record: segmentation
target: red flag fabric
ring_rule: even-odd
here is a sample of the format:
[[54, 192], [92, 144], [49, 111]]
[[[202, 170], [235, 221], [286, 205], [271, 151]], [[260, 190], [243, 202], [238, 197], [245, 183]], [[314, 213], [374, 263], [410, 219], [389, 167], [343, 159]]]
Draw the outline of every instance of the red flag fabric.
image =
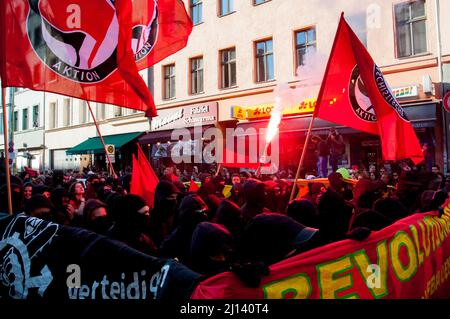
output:
[[[9, 30], [0, 35], [0, 72], [3, 86], [27, 87], [31, 89], [51, 92], [98, 102], [112, 104], [143, 111], [149, 116], [156, 116], [156, 110], [153, 100], [145, 83], [138, 72], [137, 59], [141, 70], [145, 68], [180, 49], [185, 45], [192, 29], [192, 25], [183, 7], [179, 6], [179, 1], [161, 0], [158, 7], [155, 0], [114, 0], [91, 1], [86, 0], [5, 0], [0, 9], [0, 18], [3, 30]], [[149, 10], [144, 10], [144, 6], [148, 6]], [[172, 36], [171, 32], [180, 32]]]
[[413, 127], [407, 117], [405, 112], [397, 101], [385, 80], [383, 75], [364, 46], [342, 16], [339, 25], [320, 92], [316, 109], [316, 117], [350, 127], [362, 131], [380, 136], [381, 140], [383, 157], [384, 160], [398, 160], [410, 158], [413, 162], [417, 164], [424, 160], [419, 141]]
[[134, 154], [132, 155], [133, 159], [132, 176], [130, 188], [130, 193], [133, 194], [138, 195], [145, 199], [147, 205], [152, 209], [154, 205], [155, 190], [159, 180], [152, 168], [140, 146], [137, 143], [138, 153], [137, 159]]
[[190, 182], [190, 186], [189, 187], [188, 192], [197, 192], [199, 189], [198, 185], [194, 182], [196, 181], [191, 180]]

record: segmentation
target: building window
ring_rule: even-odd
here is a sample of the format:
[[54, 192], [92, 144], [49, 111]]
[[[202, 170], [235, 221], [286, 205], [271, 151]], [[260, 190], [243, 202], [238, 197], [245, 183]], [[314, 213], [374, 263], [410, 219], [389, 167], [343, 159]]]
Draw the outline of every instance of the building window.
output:
[[219, 0], [220, 2], [220, 13], [219, 11], [220, 16], [226, 15], [231, 13], [234, 12], [234, 0]]
[[427, 52], [426, 25], [426, 21], [425, 0], [415, 0], [395, 5], [396, 34], [397, 48], [397, 57], [407, 57], [425, 53]]
[[27, 130], [28, 128], [28, 108], [22, 110], [22, 130]]
[[202, 21], [202, 0], [190, 0], [190, 13], [191, 19], [194, 25], [200, 24]]
[[123, 114], [122, 107], [116, 106], [114, 108], [114, 117], [119, 117], [123, 116]]
[[39, 109], [39, 105], [34, 105], [33, 108], [33, 128], [38, 128], [40, 126]]
[[163, 95], [164, 99], [170, 99], [175, 98], [175, 66], [173, 63], [172, 65], [168, 65], [163, 67], [164, 71], [164, 88]]
[[52, 129], [57, 127], [58, 125], [58, 120], [57, 122], [58, 117], [57, 104], [56, 102], [52, 102], [51, 104], [50, 102], [49, 122], [49, 128]]
[[274, 79], [274, 71], [273, 48], [273, 43], [272, 39], [256, 42], [256, 82], [262, 82], [269, 81]]
[[304, 59], [306, 54], [312, 50], [316, 50], [316, 32], [314, 27], [310, 29], [301, 31], [295, 33], [296, 49], [296, 68], [304, 64]]
[[71, 105], [72, 107], [71, 100], [72, 99], [64, 99], [63, 107], [63, 126], [70, 126], [71, 124], [72, 110]]
[[87, 102], [85, 101], [80, 101], [79, 104], [79, 120], [80, 124], [83, 124], [87, 122], [88, 120], [88, 109]]
[[235, 48], [224, 50], [220, 52], [221, 60], [221, 88], [229, 88], [235, 86], [237, 82], [236, 79], [236, 52]]
[[97, 103], [97, 107], [96, 112], [97, 120], [104, 120], [105, 118], [105, 104], [103, 103]]
[[253, 0], [254, 5], [257, 5], [271, 1], [272, 0]]
[[4, 133], [3, 120], [2, 121], [3, 117], [3, 113], [0, 113], [0, 134], [3, 134]]
[[18, 111], [15, 111], [13, 115], [13, 131], [16, 132], [18, 131]]
[[204, 88], [203, 81], [203, 58], [201, 57], [199, 58], [194, 58], [190, 60], [191, 80], [191, 94], [194, 94], [203, 93]]

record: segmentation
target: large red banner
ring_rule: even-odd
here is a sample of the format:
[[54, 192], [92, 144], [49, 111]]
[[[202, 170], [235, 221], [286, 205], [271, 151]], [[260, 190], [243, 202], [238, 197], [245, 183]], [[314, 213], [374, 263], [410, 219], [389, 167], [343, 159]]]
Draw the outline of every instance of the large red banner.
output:
[[374, 299], [387, 298], [391, 299], [406, 298], [410, 299], [429, 298], [450, 298], [450, 203], [446, 203], [443, 217], [438, 217], [436, 213], [416, 214], [402, 220], [380, 231], [372, 233], [369, 238], [363, 241], [345, 240], [315, 249], [270, 266], [270, 275], [263, 278], [260, 288], [248, 288], [232, 273], [224, 273], [208, 279], [199, 284], [192, 296], [193, 299], [333, 299]]

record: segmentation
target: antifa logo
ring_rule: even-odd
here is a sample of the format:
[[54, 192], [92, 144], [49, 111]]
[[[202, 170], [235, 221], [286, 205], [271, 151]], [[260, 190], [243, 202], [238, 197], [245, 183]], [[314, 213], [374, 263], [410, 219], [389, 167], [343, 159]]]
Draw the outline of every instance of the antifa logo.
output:
[[0, 299], [7, 297], [14, 299], [26, 299], [30, 297], [30, 292], [33, 292], [33, 296], [37, 294], [42, 297], [53, 280], [53, 276], [48, 266], [43, 264], [40, 258], [46, 253], [46, 249], [51, 243], [59, 228], [57, 224], [46, 222], [36, 218], [19, 215], [14, 217], [4, 231], [0, 238]]
[[[158, 14], [157, 1], [153, 1], [154, 5], [153, 9], [153, 13], [149, 21], [140, 22], [134, 25], [133, 29], [132, 38], [132, 48], [135, 55], [135, 60], [138, 61], [142, 60], [144, 58], [151, 52], [155, 45], [158, 37]], [[146, 0], [135, 0], [133, 4], [138, 5], [143, 1], [145, 2], [144, 5], [150, 1]], [[143, 17], [141, 16], [139, 17], [133, 17], [133, 22]]]
[[363, 120], [369, 122], [376, 122], [377, 120], [374, 108], [371, 101], [369, 97], [365, 86], [360, 76], [360, 72], [358, 64], [353, 69], [349, 85], [349, 95], [352, 107], [356, 115]]
[[[119, 36], [119, 24], [114, 3], [115, 0], [101, 0], [93, 2], [83, 2], [75, 0], [28, 0], [30, 8], [28, 13], [27, 28], [28, 36], [33, 49], [42, 61], [52, 70], [61, 76], [73, 81], [87, 84], [101, 82], [114, 72], [117, 68], [117, 48]], [[157, 29], [157, 8], [155, 4], [151, 21], [145, 21], [145, 25], [140, 23], [133, 28], [132, 47], [137, 60], [141, 59], [150, 53], [156, 43]], [[98, 12], [102, 12], [102, 19], [98, 19]]]
[[405, 112], [396, 99], [391, 90], [389, 86], [386, 82], [384, 77], [383, 74], [379, 68], [375, 64], [374, 72], [374, 76], [377, 87], [379, 89], [380, 93], [384, 99], [387, 103], [389, 105], [393, 108], [402, 119], [409, 122], [409, 120]]

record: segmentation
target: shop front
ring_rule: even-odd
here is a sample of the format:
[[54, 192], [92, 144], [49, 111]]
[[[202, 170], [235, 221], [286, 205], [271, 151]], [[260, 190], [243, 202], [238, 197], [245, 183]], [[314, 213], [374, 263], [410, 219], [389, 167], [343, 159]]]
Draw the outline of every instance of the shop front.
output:
[[[279, 128], [278, 140], [279, 162], [279, 171], [292, 172], [296, 171], [312, 116], [316, 104], [315, 100], [311, 99], [301, 102], [298, 106], [285, 110]], [[327, 139], [331, 127], [335, 127], [343, 137], [345, 145], [345, 151], [339, 163], [340, 166], [349, 168], [353, 166], [364, 167], [371, 165], [381, 166], [385, 164], [382, 157], [380, 140], [378, 136], [368, 134], [316, 118], [312, 130], [312, 135]], [[432, 165], [441, 154], [436, 139], [439, 135], [439, 122], [437, 114], [439, 104], [431, 100], [413, 103], [404, 100], [404, 96], [409, 92], [414, 92], [403, 87], [403, 91], [393, 89], [414, 127], [421, 144], [426, 146], [427, 164]], [[248, 136], [255, 134], [260, 138], [264, 138], [262, 129], [267, 128], [274, 104], [262, 104], [248, 107], [231, 106], [232, 117], [239, 121], [237, 127], [242, 129], [242, 134]], [[316, 165], [311, 165], [310, 170], [314, 170]]]
[[[70, 149], [66, 150], [61, 150], [57, 153], [53, 153], [53, 157], [52, 162], [56, 164], [53, 166], [63, 169], [71, 169], [82, 170], [89, 167], [98, 170], [107, 170], [108, 165], [105, 153], [100, 137], [91, 137]], [[136, 152], [136, 142], [143, 133], [141, 132], [132, 132], [134, 133], [114, 134], [116, 135], [102, 136], [106, 145], [112, 145], [114, 150], [113, 154], [110, 157], [115, 170], [118, 171], [131, 167], [132, 163], [131, 153], [132, 154]]]
[[205, 132], [210, 128], [217, 127], [218, 121], [218, 102], [209, 102], [209, 103], [190, 105], [173, 108], [158, 110], [158, 116], [151, 119], [150, 127], [150, 131], [138, 140], [144, 151], [149, 156], [152, 166], [161, 174], [165, 167], [169, 167], [175, 165], [181, 170], [186, 170], [191, 171], [195, 166], [201, 171], [207, 171], [211, 170], [211, 164], [204, 161], [203, 157], [199, 157], [195, 155], [197, 150], [203, 150], [205, 144], [210, 142], [208, 137], [205, 137]]

